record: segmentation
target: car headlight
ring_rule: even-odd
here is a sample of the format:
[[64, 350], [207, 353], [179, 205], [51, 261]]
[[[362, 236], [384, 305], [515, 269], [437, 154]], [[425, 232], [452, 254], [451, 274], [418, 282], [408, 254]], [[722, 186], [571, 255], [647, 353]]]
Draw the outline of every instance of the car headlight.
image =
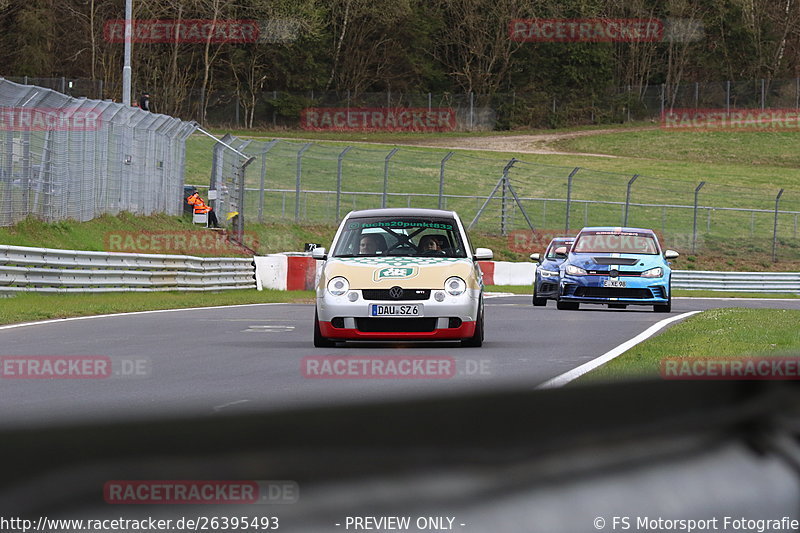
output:
[[341, 296], [349, 291], [349, 283], [347, 279], [340, 276], [338, 276], [333, 278], [328, 282], [327, 287], [329, 293], [335, 296]]
[[584, 269], [574, 265], [570, 264], [566, 266], [566, 273], [572, 275], [587, 275], [587, 271]]
[[556, 277], [560, 274], [559, 273], [558, 271], [548, 271], [550, 270], [539, 269], [540, 275], [543, 277]]
[[641, 274], [641, 277], [652, 278], [658, 278], [663, 276], [663, 269], [660, 267], [655, 267], [657, 268], [650, 269], [646, 271]]
[[445, 290], [448, 294], [452, 296], [456, 296], [460, 295], [466, 291], [466, 284], [464, 280], [459, 277], [449, 277], [445, 282]]

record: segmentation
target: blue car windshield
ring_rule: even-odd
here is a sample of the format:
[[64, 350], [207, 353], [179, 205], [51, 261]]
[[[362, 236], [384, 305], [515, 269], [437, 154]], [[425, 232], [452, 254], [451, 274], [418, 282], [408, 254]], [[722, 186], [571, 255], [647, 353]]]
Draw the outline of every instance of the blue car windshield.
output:
[[650, 233], [628, 232], [598, 231], [589, 231], [580, 233], [571, 250], [577, 253], [623, 253], [653, 255], [659, 255], [659, 247], [654, 235]]

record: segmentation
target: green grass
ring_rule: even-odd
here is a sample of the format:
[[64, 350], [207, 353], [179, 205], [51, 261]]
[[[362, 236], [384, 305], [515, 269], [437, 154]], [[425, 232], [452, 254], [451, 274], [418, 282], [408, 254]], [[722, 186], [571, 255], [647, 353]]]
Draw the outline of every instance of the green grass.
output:
[[662, 333], [639, 344], [606, 364], [578, 379], [576, 383], [625, 379], [659, 377], [660, 361], [665, 358], [706, 358], [748, 356], [778, 356], [787, 355], [796, 356], [800, 351], [800, 310], [723, 308], [705, 311], [689, 318]]
[[234, 290], [211, 293], [160, 292], [136, 293], [62, 294], [21, 293], [7, 298], [0, 298], [0, 324], [7, 324], [61, 318], [165, 309], [214, 306], [262, 303], [310, 302], [314, 296], [312, 291], [288, 291], [267, 290], [259, 291], [254, 290]]
[[[460, 150], [445, 164], [445, 208], [458, 211], [465, 221], [471, 221], [484, 201], [472, 198], [454, 198], [453, 195], [488, 195], [511, 156], [523, 160], [510, 171], [517, 192], [522, 197], [564, 199], [567, 194], [567, 176], [576, 166], [582, 169], [572, 179], [570, 228], [573, 232], [586, 225], [622, 225], [622, 206], [595, 202], [625, 202], [627, 185], [633, 173], [641, 176], [633, 183], [631, 202], [692, 206], [695, 187], [701, 180], [706, 182], [699, 195], [700, 206], [755, 208], [763, 213], [702, 209], [698, 214], [698, 236], [708, 248], [700, 247], [701, 257], [749, 255], [758, 269], [771, 269], [772, 212], [778, 188], [786, 188], [781, 200], [781, 209], [800, 211], [800, 155], [792, 153], [800, 133], [621, 131], [563, 141], [560, 149], [618, 153], [622, 156], [614, 159], [570, 155], [544, 155]], [[297, 152], [303, 141], [283, 142], [271, 149], [264, 168], [266, 186], [286, 192], [267, 193], [261, 216], [266, 221], [294, 220], [296, 211], [300, 220], [316, 224], [335, 224], [337, 211], [336, 194], [304, 193], [295, 199]], [[352, 144], [353, 149], [343, 158], [343, 194], [339, 205], [339, 213], [382, 206], [384, 160], [392, 147], [368, 142], [418, 142], [422, 134], [361, 134], [368, 141], [364, 144]], [[438, 207], [440, 161], [449, 150], [405, 145], [390, 159], [387, 207]], [[254, 132], [271, 137], [268, 133], [309, 136], [317, 139], [302, 157], [302, 190], [335, 190], [337, 157], [353, 138], [349, 135], [311, 134], [311, 132]], [[692, 208], [630, 207], [628, 225], [654, 228], [672, 240], [666, 245], [686, 254], [695, 225]], [[544, 230], [563, 229], [566, 216], [564, 201], [525, 200], [525, 207], [535, 228]], [[211, 140], [205, 137], [192, 136], [187, 143], [190, 163], [186, 181], [199, 184], [207, 183], [211, 164]], [[782, 259], [800, 260], [798, 216], [785, 214], [779, 217], [778, 233], [781, 238], [778, 253]], [[500, 224], [500, 199], [492, 201], [475, 228], [484, 233], [498, 232]], [[258, 187], [263, 167], [260, 158], [247, 169], [247, 186]], [[512, 206], [506, 226], [511, 230], [527, 226], [521, 213]], [[251, 217], [259, 212], [259, 197], [255, 191], [246, 194], [246, 211]], [[429, 134], [431, 139], [446, 138], [455, 134]], [[705, 268], [700, 262], [680, 268]], [[479, 138], [487, 132], [469, 135]]]
[[532, 295], [532, 286], [522, 285], [486, 285], [485, 290], [489, 292], [499, 292], [519, 294]]

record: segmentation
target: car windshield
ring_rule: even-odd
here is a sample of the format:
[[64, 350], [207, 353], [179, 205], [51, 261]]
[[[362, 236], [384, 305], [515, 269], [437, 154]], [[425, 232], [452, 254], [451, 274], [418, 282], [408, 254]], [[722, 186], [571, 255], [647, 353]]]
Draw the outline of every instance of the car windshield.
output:
[[634, 232], [592, 231], [581, 232], [572, 248], [572, 252], [583, 253], [625, 253], [655, 255], [659, 254], [659, 248], [655, 237], [652, 233]]
[[556, 248], [565, 247], [568, 254], [572, 246], [572, 241], [565, 241], [557, 242], [553, 241], [550, 245], [545, 255], [546, 259], [558, 259], [556, 252]]
[[467, 257], [465, 246], [461, 239], [459, 229], [453, 218], [384, 217], [352, 218], [346, 222], [331, 257], [397, 256], [412, 257]]

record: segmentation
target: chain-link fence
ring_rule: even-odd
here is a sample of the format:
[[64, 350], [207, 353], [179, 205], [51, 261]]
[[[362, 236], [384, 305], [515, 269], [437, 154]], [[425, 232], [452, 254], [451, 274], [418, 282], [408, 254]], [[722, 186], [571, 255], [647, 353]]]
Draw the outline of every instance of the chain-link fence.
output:
[[195, 124], [106, 101], [73, 98], [47, 88], [16, 84], [0, 77], [0, 226], [11, 225], [30, 215], [48, 221], [71, 219], [85, 222], [105, 213], [113, 214], [123, 211], [146, 215], [156, 213], [181, 214], [185, 157], [185, 140], [195, 129]]
[[[290, 128], [302, 127], [304, 110], [315, 108], [350, 110], [356, 109], [385, 110], [415, 109], [420, 111], [446, 109], [453, 114], [452, 129], [463, 131], [501, 129], [520, 127], [543, 128], [585, 124], [620, 123], [645, 120], [660, 120], [663, 112], [673, 109], [764, 109], [769, 108], [800, 109], [800, 78], [773, 80], [768, 79], [647, 85], [631, 85], [620, 87], [590, 87], [572, 94], [540, 92], [509, 92], [490, 95], [467, 93], [403, 93], [399, 92], [361, 93], [322, 91], [289, 92], [281, 91], [258, 91], [254, 99], [249, 92], [212, 91], [206, 95], [198, 89], [178, 91], [173, 94], [151, 94], [156, 110], [169, 109], [175, 115], [204, 122], [208, 125], [237, 128], [257, 127]], [[12, 81], [37, 84], [69, 95], [100, 99], [111, 93], [100, 80], [57, 78], [19, 78]]]
[[[516, 230], [530, 230], [526, 216], [535, 230], [556, 234], [573, 234], [586, 225], [647, 227], [660, 232], [666, 246], [684, 253], [745, 254], [756, 263], [775, 259], [800, 259], [798, 224], [800, 213], [800, 191], [784, 191], [778, 199], [778, 190], [735, 187], [693, 180], [680, 180], [598, 171], [586, 168], [551, 166], [531, 162], [478, 156], [458, 151], [338, 146], [282, 141], [245, 141], [227, 136], [224, 141], [255, 159], [244, 174], [239, 174], [243, 160], [228, 150], [220, 150], [221, 159], [214, 164], [220, 166], [226, 191], [220, 193], [219, 213], [238, 212], [252, 222], [338, 223], [349, 210], [385, 207], [447, 208], [458, 212], [467, 225], [481, 212], [474, 224], [475, 230], [507, 234]], [[235, 186], [237, 178], [242, 180], [244, 190]], [[500, 183], [504, 175], [508, 184]]]

